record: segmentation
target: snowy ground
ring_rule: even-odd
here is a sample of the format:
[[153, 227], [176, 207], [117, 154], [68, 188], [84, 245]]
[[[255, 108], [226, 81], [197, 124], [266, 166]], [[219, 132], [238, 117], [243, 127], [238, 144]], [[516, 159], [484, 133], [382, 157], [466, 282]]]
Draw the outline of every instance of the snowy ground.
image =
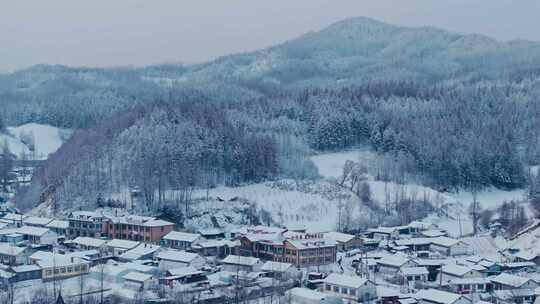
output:
[[[335, 229], [337, 214], [336, 202], [317, 194], [313, 194], [296, 191], [285, 191], [271, 187], [267, 184], [253, 184], [248, 186], [236, 187], [227, 187], [221, 186], [210, 190], [209, 196], [213, 198], [219, 198], [227, 201], [236, 197], [244, 198], [252, 202], [256, 203], [258, 208], [263, 208], [271, 212], [273, 219], [283, 225], [288, 225], [297, 227], [304, 226], [313, 230], [327, 231]], [[202, 198], [206, 197], [206, 191], [195, 191], [193, 198]]]
[[3, 144], [4, 140], [8, 144], [11, 151], [19, 157], [24, 153], [30, 155], [31, 153], [28, 145], [23, 142], [23, 138], [26, 136], [33, 136], [35, 145], [35, 153], [36, 159], [46, 159], [48, 155], [55, 152], [63, 144], [64, 140], [68, 138], [72, 131], [47, 125], [32, 123], [21, 125], [21, 126], [8, 128], [8, 134], [0, 134], [0, 144]]
[[[450, 204], [449, 212], [451, 212], [451, 218], [441, 218], [437, 216], [431, 216], [426, 219], [435, 223], [440, 227], [447, 230], [449, 234], [456, 237], [467, 234], [472, 232], [472, 223], [467, 212], [467, 207], [473, 199], [471, 192], [443, 193], [431, 188], [414, 184], [399, 185], [391, 182], [386, 183], [380, 181], [370, 180], [369, 183], [372, 193], [373, 198], [380, 202], [384, 202], [389, 193], [394, 193], [397, 189], [402, 190], [409, 195], [415, 195], [419, 198], [425, 196], [433, 201], [435, 200], [445, 204]], [[342, 152], [319, 154], [311, 158], [318, 169], [321, 176], [326, 179], [335, 179], [341, 175], [343, 166], [347, 160], [350, 160], [363, 163], [368, 166], [377, 159], [376, 153], [366, 147], [358, 149]], [[520, 189], [511, 191], [507, 191], [494, 188], [489, 188], [477, 194], [477, 199], [483, 208], [496, 209], [505, 201], [516, 200], [522, 200], [526, 194], [524, 189]]]

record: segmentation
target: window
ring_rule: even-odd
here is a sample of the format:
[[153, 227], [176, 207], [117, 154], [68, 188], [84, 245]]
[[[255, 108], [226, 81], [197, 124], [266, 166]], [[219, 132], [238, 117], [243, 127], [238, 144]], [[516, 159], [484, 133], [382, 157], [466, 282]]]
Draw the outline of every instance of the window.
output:
[[63, 267], [61, 268], [60, 269], [61, 274], [62, 273], [66, 273], [66, 269], [67, 268]]
[[331, 291], [331, 286], [327, 284], [325, 287], [327, 288], [325, 288], [327, 292], [328, 291]]
[[420, 280], [421, 279], [420, 276], [415, 276], [415, 280]]
[[73, 267], [71, 266], [70, 265], [67, 269], [67, 270], [69, 273], [73, 272]]
[[337, 286], [333, 286], [333, 291], [337, 293], [339, 292], [339, 287]]
[[407, 276], [407, 280], [410, 281], [414, 280], [413, 279], [413, 276]]
[[341, 293], [343, 294], [347, 294], [348, 293], [348, 289], [344, 287], [341, 288]]
[[355, 296], [356, 294], [355, 289], [351, 288], [349, 289], [349, 293], [351, 296]]
[[52, 270], [46, 270], [46, 276], [51, 276], [52, 274]]

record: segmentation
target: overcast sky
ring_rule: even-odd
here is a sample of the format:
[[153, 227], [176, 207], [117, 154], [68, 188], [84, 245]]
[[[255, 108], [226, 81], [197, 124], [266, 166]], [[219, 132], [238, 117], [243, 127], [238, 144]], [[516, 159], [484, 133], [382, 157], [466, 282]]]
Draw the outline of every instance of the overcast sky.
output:
[[309, 31], [318, 30], [345, 17], [364, 16], [396, 24], [411, 26], [429, 25], [464, 33], [482, 33], [501, 40], [506, 40], [519, 38], [540, 41], [540, 0], [158, 0], [90, 0], [86, 1], [64, 0], [38, 0], [16, 1], [0, 0], [0, 71], [10, 71], [41, 63], [74, 65], [79, 66], [107, 66], [144, 65], [169, 62], [180, 62], [189, 63], [206, 61], [227, 54], [258, 49], [291, 39]]

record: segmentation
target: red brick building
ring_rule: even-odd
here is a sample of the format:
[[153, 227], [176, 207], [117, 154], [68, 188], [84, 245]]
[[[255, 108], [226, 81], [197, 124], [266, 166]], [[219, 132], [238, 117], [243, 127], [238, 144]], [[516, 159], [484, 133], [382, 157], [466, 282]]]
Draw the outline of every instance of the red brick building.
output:
[[336, 262], [337, 248], [335, 241], [324, 238], [322, 234], [316, 233], [302, 233], [292, 232], [285, 230], [279, 230], [271, 229], [271, 231], [261, 229], [261, 227], [255, 227], [252, 229], [248, 228], [245, 233], [240, 233], [239, 238], [241, 245], [239, 251], [241, 255], [257, 257], [263, 260], [290, 263], [298, 267], [304, 267], [324, 265], [330, 264]]

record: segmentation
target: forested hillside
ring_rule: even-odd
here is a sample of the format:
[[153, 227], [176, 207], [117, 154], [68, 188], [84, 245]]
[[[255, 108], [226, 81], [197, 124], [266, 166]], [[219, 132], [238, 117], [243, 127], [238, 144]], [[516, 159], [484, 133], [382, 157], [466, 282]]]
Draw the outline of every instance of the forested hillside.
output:
[[539, 164], [540, 157], [540, 44], [522, 41], [498, 42], [482, 36], [456, 34], [430, 28], [403, 28], [361, 18], [336, 23], [323, 31], [311, 33], [278, 46], [255, 52], [224, 57], [206, 64], [183, 66], [166, 65], [143, 68], [94, 69], [40, 66], [0, 77], [0, 100], [5, 106], [0, 113], [8, 125], [32, 121], [81, 129], [39, 171], [30, 187], [16, 198], [21, 207], [29, 207], [50, 198], [60, 207], [93, 206], [98, 198], [134, 188], [140, 188], [149, 207], [158, 208], [165, 204], [167, 190], [180, 190], [181, 199], [188, 199], [192, 189], [212, 187], [219, 184], [233, 185], [283, 178], [315, 178], [316, 170], [307, 157], [315, 151], [339, 150], [359, 145], [369, 145], [392, 161], [381, 165], [377, 178], [404, 182], [408, 177], [445, 190], [466, 189], [473, 191], [492, 185], [503, 188], [514, 188], [526, 185], [528, 177], [525, 166]]

